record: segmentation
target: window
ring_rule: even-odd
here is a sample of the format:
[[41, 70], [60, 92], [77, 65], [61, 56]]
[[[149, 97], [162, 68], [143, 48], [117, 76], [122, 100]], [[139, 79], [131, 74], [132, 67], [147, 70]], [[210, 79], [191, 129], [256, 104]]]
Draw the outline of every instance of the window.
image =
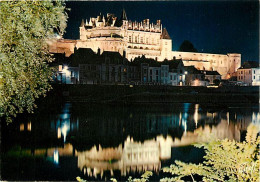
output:
[[243, 79], [243, 76], [241, 76], [241, 79]]
[[133, 37], [129, 36], [129, 42], [132, 42], [132, 38]]
[[170, 80], [172, 80], [172, 75], [170, 75]]
[[238, 78], [240, 81], [240, 76]]
[[255, 75], [255, 71], [254, 69], [254, 73]]
[[149, 41], [148, 38], [146, 38], [146, 42], [148, 45]]
[[156, 75], [158, 75], [158, 70], [156, 70]]
[[249, 69], [249, 74], [251, 74], [251, 71]]
[[147, 69], [144, 69], [144, 74], [148, 73], [147, 72]]
[[152, 75], [152, 70], [150, 70], [150, 75]]
[[143, 43], [143, 38], [142, 36], [140, 42]]
[[255, 80], [255, 75], [253, 79]]

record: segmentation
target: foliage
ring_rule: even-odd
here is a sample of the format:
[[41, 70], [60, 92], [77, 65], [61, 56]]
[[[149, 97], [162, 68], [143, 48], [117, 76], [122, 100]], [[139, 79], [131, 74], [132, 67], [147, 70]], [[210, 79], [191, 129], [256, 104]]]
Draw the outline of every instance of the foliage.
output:
[[[128, 182], [145, 182], [149, 181], [149, 177], [153, 175], [154, 174], [150, 171], [146, 171], [141, 177], [142, 178], [134, 178], [134, 180], [131, 176], [128, 178]], [[118, 181], [114, 178], [109, 179], [113, 182], [117, 182]]]
[[201, 176], [203, 181], [259, 181], [260, 177], [260, 172], [259, 168], [260, 162], [259, 151], [260, 137], [256, 137], [259, 130], [255, 125], [249, 125], [247, 132], [246, 141], [242, 142], [242, 143], [226, 139], [222, 140], [213, 140], [208, 143], [204, 144], [196, 145], [198, 147], [204, 147], [206, 154], [204, 157], [205, 161], [201, 164], [189, 164], [178, 161], [175, 161], [175, 165], [163, 169], [164, 172], [169, 172], [175, 176], [171, 178], [165, 178], [160, 181], [182, 181], [184, 177], [190, 176], [194, 182], [194, 175], [198, 175]]
[[15, 117], [17, 113], [21, 113], [25, 110], [32, 112], [35, 105], [35, 99], [44, 94], [51, 88], [48, 82], [51, 77], [51, 71], [47, 64], [53, 60], [47, 49], [46, 40], [52, 38], [56, 35], [62, 35], [66, 27], [67, 16], [65, 9], [64, 2], [60, 1], [7, 1], [0, 3], [0, 87], [0, 117], [5, 117], [7, 121], [11, 121], [11, 117]]
[[78, 176], [77, 178], [76, 176], [77, 181], [80, 182], [87, 182], [87, 181], [83, 179]]
[[190, 41], [187, 40], [183, 41], [183, 42], [180, 46], [179, 51], [186, 52], [199, 52], [197, 50]]

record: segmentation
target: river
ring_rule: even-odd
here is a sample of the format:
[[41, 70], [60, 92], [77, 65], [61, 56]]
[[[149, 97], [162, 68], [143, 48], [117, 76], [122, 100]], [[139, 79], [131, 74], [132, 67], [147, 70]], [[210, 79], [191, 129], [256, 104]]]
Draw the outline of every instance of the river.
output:
[[17, 180], [21, 181], [32, 180], [40, 180], [53, 181], [57, 180], [68, 181], [75, 181], [77, 176], [87, 180], [101, 181], [108, 180], [113, 177], [119, 180], [126, 180], [129, 176], [140, 177], [143, 172], [147, 170], [153, 171], [154, 175], [152, 179], [156, 180], [166, 175], [160, 170], [164, 167], [168, 166], [176, 160], [198, 163], [203, 161], [204, 150], [193, 147], [195, 143], [208, 141], [213, 136], [222, 139], [227, 138], [238, 141], [244, 140], [247, 127], [251, 122], [260, 126], [260, 115], [258, 106], [228, 107], [223, 108], [204, 105], [186, 103], [182, 104], [138, 105], [111, 105], [76, 103], [65, 103], [61, 105], [52, 105], [31, 115], [20, 116], [12, 123], [7, 126], [2, 122], [1, 127], [1, 180]]

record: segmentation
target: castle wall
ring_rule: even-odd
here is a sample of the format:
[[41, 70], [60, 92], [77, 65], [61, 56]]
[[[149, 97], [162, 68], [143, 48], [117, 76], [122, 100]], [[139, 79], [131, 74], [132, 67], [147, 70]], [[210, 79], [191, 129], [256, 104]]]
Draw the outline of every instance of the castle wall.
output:
[[72, 54], [74, 53], [74, 49], [76, 45], [77, 40], [62, 39], [60, 40], [54, 39], [52, 40], [48, 40], [47, 43], [49, 47], [49, 51], [52, 53], [65, 53], [65, 56], [68, 57]]
[[241, 65], [241, 54], [226, 54], [228, 55], [220, 54], [200, 53], [190, 52], [186, 52], [172, 51], [172, 57], [174, 57], [177, 59], [182, 59], [184, 64], [184, 66], [194, 66], [198, 69], [201, 70], [210, 70], [217, 71], [222, 75], [222, 79], [224, 79], [228, 78], [229, 74], [236, 72], [236, 71]]

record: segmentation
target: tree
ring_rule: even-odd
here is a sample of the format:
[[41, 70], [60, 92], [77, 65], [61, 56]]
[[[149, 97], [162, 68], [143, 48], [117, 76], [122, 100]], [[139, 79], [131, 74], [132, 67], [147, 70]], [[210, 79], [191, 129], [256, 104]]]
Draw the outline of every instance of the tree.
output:
[[199, 145], [195, 145], [198, 147], [204, 147], [206, 154], [204, 157], [205, 161], [201, 164], [189, 164], [179, 161], [175, 161], [175, 165], [163, 169], [164, 172], [169, 172], [175, 176], [172, 178], [165, 178], [160, 181], [182, 181], [184, 177], [190, 176], [193, 181], [195, 181], [194, 176], [195, 175], [201, 176], [203, 181], [259, 181], [260, 177], [260, 168], [259, 170], [260, 162], [259, 149], [260, 139], [257, 135], [259, 131], [258, 127], [251, 124], [248, 128], [247, 132], [246, 141], [241, 143], [241, 142], [232, 141], [227, 139], [221, 140], [213, 140], [208, 143], [206, 143]]
[[55, 35], [62, 35], [66, 27], [67, 17], [65, 10], [64, 2], [60, 1], [8, 1], [0, 3], [0, 85], [0, 117], [7, 119], [7, 121], [11, 121], [11, 117], [16, 116], [17, 113], [21, 113], [25, 110], [32, 112], [35, 105], [35, 99], [42, 95], [45, 95], [46, 93], [51, 87], [49, 83], [52, 73], [47, 63], [53, 61], [53, 59], [48, 51], [46, 40], [55, 37]]
[[195, 49], [193, 45], [190, 41], [187, 40], [183, 41], [183, 42], [180, 46], [179, 51], [186, 52], [198, 52], [196, 48]]

